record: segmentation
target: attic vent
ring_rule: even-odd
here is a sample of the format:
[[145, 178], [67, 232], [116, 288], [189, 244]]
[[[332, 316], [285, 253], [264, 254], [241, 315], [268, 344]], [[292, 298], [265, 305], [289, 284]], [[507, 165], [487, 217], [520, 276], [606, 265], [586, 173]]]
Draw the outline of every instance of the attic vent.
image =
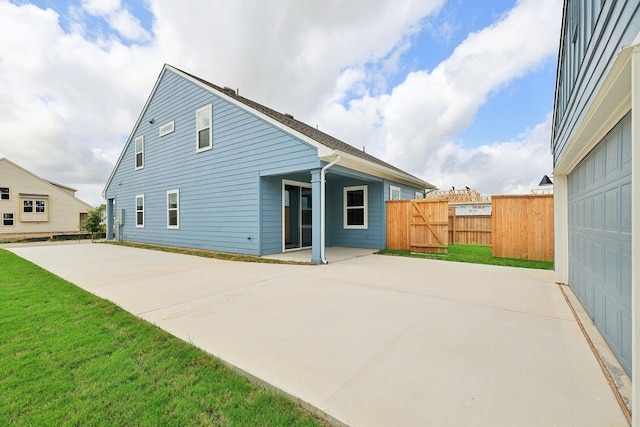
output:
[[230, 95], [236, 95], [236, 91], [234, 89], [225, 86], [223, 89], [223, 92]]
[[285, 113], [284, 116], [290, 118], [290, 119], [294, 119], [294, 116], [288, 113]]

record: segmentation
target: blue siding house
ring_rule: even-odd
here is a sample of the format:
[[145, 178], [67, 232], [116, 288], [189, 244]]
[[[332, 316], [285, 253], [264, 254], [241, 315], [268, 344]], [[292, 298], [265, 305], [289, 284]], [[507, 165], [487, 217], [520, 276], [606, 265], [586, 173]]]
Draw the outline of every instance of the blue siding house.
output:
[[[629, 376], [635, 377], [640, 359], [640, 197], [640, 55], [640, 5], [638, 1], [592, 0], [565, 0], [558, 64], [552, 133], [552, 149], [554, 160], [555, 267], [556, 282], [569, 285]], [[633, 409], [640, 408], [640, 384], [633, 378]]]
[[107, 202], [107, 236], [129, 241], [257, 255], [311, 248], [311, 261], [325, 264], [324, 250], [328, 245], [366, 248], [386, 248], [386, 199], [421, 197], [432, 185], [295, 119], [238, 95], [233, 89], [220, 87], [169, 65], [165, 65], [106, 184], [103, 194]]

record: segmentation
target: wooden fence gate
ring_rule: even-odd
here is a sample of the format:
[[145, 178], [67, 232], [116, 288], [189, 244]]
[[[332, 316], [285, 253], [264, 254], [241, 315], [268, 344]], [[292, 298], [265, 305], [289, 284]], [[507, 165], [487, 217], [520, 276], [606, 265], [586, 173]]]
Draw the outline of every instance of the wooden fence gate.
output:
[[387, 223], [387, 249], [408, 250], [413, 252], [434, 253], [448, 253], [448, 199], [417, 199], [413, 200], [386, 201]]

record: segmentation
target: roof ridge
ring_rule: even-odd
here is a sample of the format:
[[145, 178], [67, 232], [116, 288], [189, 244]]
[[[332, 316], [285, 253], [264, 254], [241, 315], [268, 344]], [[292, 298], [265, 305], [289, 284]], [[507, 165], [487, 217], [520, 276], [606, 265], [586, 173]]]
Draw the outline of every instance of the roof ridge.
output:
[[204, 79], [176, 67], [172, 66], [171, 67], [184, 74], [199, 81], [207, 86], [248, 106], [264, 114], [286, 126], [330, 148], [344, 152], [379, 165], [410, 176], [418, 180], [422, 180], [407, 172], [345, 142], [306, 123], [296, 119], [291, 115], [284, 114], [262, 104], [240, 95], [233, 89], [227, 90]]

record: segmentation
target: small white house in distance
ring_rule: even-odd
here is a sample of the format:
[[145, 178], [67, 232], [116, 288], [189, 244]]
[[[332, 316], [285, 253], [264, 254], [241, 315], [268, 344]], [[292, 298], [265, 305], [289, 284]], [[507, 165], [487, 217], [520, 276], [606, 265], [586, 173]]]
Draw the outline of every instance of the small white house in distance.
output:
[[93, 207], [75, 197], [75, 189], [45, 180], [28, 171], [5, 158], [0, 158], [0, 238], [11, 235], [40, 234], [55, 234], [76, 233], [80, 231], [82, 222], [86, 219], [88, 212]]

